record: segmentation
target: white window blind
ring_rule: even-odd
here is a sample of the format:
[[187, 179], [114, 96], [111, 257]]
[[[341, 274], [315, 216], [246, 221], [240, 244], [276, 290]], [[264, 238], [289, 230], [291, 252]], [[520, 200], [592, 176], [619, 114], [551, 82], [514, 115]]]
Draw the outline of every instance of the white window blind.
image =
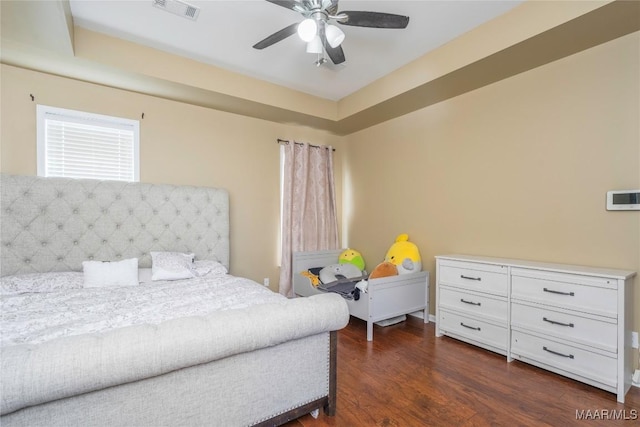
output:
[[38, 137], [38, 175], [50, 177], [84, 178], [129, 181], [139, 181], [139, 121], [46, 106], [37, 105]]

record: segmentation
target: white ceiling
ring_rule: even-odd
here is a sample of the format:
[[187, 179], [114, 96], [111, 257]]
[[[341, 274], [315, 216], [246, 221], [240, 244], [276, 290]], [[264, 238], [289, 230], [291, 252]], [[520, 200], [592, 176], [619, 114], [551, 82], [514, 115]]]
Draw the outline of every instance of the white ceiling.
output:
[[190, 4], [201, 9], [196, 22], [166, 12], [153, 6], [153, 0], [69, 0], [75, 25], [165, 51], [328, 99], [338, 100], [483, 23], [500, 15], [519, 4], [523, 0], [474, 0], [470, 1], [452, 0], [439, 1], [431, 0], [394, 1], [340, 0], [339, 10], [360, 10], [392, 13], [410, 16], [409, 26], [405, 30], [378, 29], [341, 26], [347, 37], [342, 45], [347, 61], [339, 66], [315, 66], [316, 55], [305, 53], [305, 44], [295, 35], [263, 50], [252, 49], [255, 43], [286, 26], [302, 20], [301, 14], [262, 0], [186, 0]]

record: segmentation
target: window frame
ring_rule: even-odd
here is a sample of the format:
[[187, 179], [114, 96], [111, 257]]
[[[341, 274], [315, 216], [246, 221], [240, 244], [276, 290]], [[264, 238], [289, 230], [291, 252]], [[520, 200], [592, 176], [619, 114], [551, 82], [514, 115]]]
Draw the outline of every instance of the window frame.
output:
[[[87, 124], [97, 124], [106, 127], [125, 129], [131, 129], [133, 133], [133, 182], [140, 182], [140, 153], [139, 149], [140, 135], [140, 125], [139, 121], [120, 117], [105, 115], [38, 104], [36, 108], [37, 150], [37, 175], [44, 177], [62, 177], [59, 175], [49, 175], [47, 169], [47, 151], [46, 128], [46, 120], [52, 116], [60, 116], [61, 121], [73, 122]], [[102, 179], [89, 176], [81, 178], [84, 179]], [[121, 179], [118, 181], [130, 182], [125, 180]]]

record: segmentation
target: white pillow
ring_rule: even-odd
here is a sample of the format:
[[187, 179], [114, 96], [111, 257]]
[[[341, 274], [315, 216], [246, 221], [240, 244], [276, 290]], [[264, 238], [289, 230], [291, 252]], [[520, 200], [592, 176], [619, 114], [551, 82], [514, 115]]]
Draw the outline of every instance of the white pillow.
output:
[[226, 275], [228, 272], [225, 266], [220, 263], [220, 262], [212, 260], [198, 260], [194, 262], [194, 268], [198, 277], [209, 276], [219, 276]]
[[152, 281], [163, 280], [175, 280], [192, 278], [196, 276], [193, 263], [194, 261], [194, 253], [164, 252], [150, 252], [152, 259]]
[[84, 275], [84, 288], [90, 288], [116, 286], [133, 286], [138, 284], [138, 258], [133, 258], [120, 261], [109, 262], [91, 261], [86, 261], [82, 262]]

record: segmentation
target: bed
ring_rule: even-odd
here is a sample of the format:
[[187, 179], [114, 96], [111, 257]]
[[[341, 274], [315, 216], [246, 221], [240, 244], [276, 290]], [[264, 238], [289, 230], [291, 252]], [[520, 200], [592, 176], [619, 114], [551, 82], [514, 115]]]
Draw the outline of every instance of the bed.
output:
[[[417, 312], [422, 311], [424, 323], [428, 323], [429, 291], [429, 273], [425, 271], [368, 280], [367, 294], [362, 294], [358, 300], [352, 299], [346, 299], [350, 314], [355, 317], [367, 322], [367, 341], [373, 341], [373, 327], [374, 323]], [[292, 270], [294, 294], [304, 297], [328, 293], [311, 284], [310, 279], [300, 273], [315, 268], [336, 264], [339, 256], [345, 249], [336, 250], [297, 252], [293, 253], [293, 266]]]
[[[322, 408], [329, 416], [336, 412], [336, 332], [348, 323], [348, 306], [337, 294], [304, 299], [287, 299], [250, 280], [229, 275], [229, 198], [226, 190], [197, 187], [1, 175], [0, 273], [2, 286], [1, 409], [0, 425], [7, 426], [84, 426], [277, 425]], [[131, 286], [88, 286], [82, 263], [110, 261], [117, 265], [136, 259], [139, 283]], [[194, 278], [150, 280], [157, 253], [193, 254]]]

